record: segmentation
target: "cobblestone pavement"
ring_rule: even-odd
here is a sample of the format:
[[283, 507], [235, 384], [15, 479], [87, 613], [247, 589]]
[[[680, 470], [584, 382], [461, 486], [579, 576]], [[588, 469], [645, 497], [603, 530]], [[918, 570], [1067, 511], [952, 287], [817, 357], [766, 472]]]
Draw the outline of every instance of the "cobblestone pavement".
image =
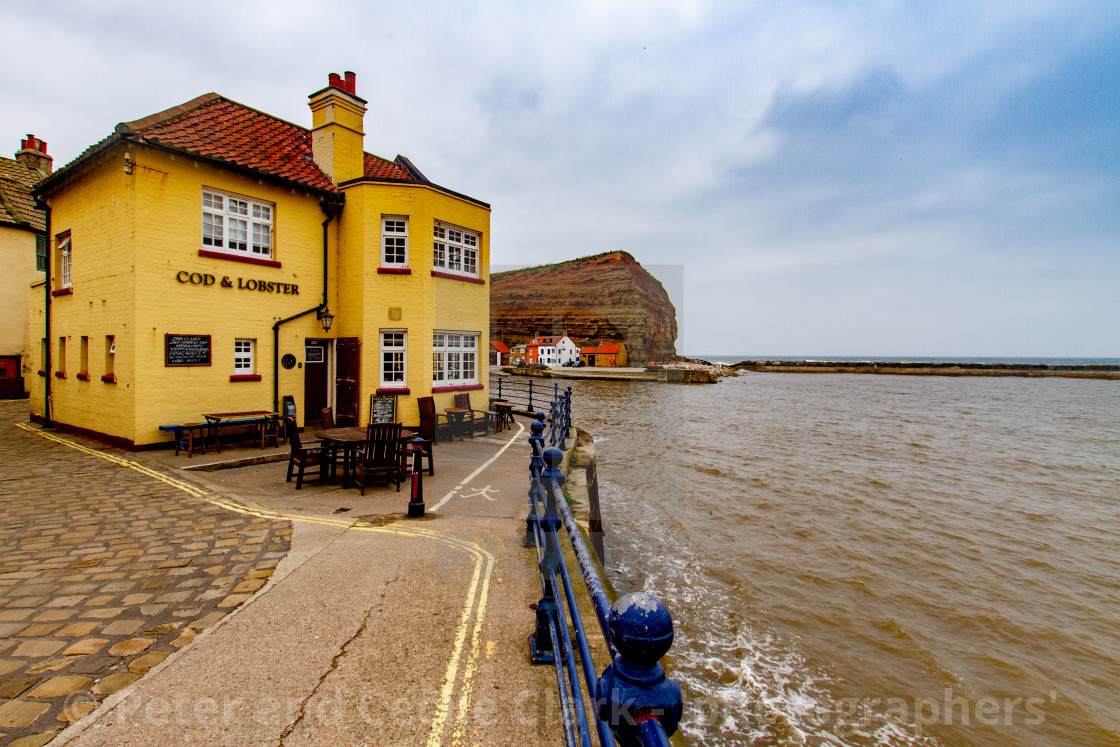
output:
[[[194, 496], [156, 478], [17, 427], [27, 420], [27, 401], [0, 401], [0, 614], [0, 745], [23, 747], [45, 744], [70, 723], [92, 711], [100, 700], [127, 686], [253, 595], [267, 580], [290, 546], [290, 522], [237, 513]], [[118, 459], [128, 455], [78, 438], [67, 437]]]

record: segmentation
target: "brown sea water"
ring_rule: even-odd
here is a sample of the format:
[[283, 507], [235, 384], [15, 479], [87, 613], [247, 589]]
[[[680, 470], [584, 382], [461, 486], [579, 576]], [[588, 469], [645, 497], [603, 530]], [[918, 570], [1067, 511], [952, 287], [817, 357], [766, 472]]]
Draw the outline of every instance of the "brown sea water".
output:
[[678, 626], [670, 667], [686, 692], [686, 732], [697, 745], [835, 744], [1044, 745], [1120, 745], [1120, 382], [1103, 381], [827, 375], [746, 374], [709, 387], [574, 381], [574, 420], [596, 437], [609, 573], [619, 592], [646, 588], [666, 601]]

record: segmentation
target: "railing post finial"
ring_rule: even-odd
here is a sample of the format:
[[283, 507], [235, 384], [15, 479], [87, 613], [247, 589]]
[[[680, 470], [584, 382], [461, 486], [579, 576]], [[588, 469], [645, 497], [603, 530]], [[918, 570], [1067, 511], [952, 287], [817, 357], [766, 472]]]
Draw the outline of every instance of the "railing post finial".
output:
[[605, 669], [596, 686], [596, 700], [599, 718], [609, 724], [619, 743], [625, 747], [639, 746], [637, 731], [652, 725], [642, 726], [643, 722], [657, 720], [667, 736], [676, 732], [683, 710], [682, 692], [678, 684], [667, 678], [660, 660], [672, 645], [674, 634], [673, 622], [667, 608], [654, 596], [640, 592], [625, 595], [615, 602], [609, 613], [608, 626], [611, 642], [619, 654], [613, 663]]

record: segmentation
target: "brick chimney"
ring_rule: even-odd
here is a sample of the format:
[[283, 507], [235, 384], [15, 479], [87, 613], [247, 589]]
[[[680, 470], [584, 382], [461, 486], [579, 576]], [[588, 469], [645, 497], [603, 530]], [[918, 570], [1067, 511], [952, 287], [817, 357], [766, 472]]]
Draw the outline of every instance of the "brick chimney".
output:
[[356, 74], [347, 71], [344, 78], [335, 73], [329, 74], [328, 87], [310, 95], [309, 105], [312, 112], [312, 145], [314, 162], [337, 184], [362, 176], [364, 172], [363, 119], [367, 102], [356, 95]]
[[52, 172], [53, 158], [47, 154], [47, 143], [38, 139], [32, 134], [28, 134], [26, 138], [21, 141], [21, 149], [14, 154], [17, 161], [45, 176]]

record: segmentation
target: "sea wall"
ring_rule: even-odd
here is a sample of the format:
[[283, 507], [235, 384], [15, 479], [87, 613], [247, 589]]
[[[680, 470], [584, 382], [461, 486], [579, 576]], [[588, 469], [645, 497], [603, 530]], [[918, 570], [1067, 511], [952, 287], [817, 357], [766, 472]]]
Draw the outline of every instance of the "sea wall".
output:
[[717, 377], [709, 371], [701, 369], [674, 369], [668, 368], [649, 371], [638, 369], [622, 369], [600, 368], [593, 369], [573, 368], [545, 369], [522, 366], [501, 367], [504, 373], [515, 375], [542, 378], [573, 379], [591, 379], [613, 381], [644, 381], [664, 383], [716, 383]]
[[838, 373], [894, 375], [1020, 377], [1059, 377], [1120, 380], [1120, 366], [1096, 365], [1007, 364], [963, 363], [952, 364], [919, 362], [841, 362], [819, 361], [744, 361], [731, 365], [733, 369], [744, 371], [788, 373]]

